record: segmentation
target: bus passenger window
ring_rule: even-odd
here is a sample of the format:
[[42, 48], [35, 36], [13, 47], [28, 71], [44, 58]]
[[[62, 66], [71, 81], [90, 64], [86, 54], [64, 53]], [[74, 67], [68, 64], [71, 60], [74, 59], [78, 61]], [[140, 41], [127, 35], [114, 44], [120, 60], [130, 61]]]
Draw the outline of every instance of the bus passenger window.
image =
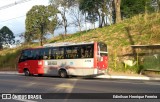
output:
[[72, 47], [70, 46], [66, 48], [66, 58], [68, 59], [72, 59], [72, 55], [71, 57], [72, 51]]
[[43, 58], [45, 59], [49, 59], [49, 50], [50, 49], [46, 48], [45, 47], [44, 52]]
[[81, 51], [81, 58], [93, 58], [93, 45], [84, 45], [86, 46], [82, 46]]
[[83, 52], [81, 55], [81, 58], [85, 58], [85, 54]]

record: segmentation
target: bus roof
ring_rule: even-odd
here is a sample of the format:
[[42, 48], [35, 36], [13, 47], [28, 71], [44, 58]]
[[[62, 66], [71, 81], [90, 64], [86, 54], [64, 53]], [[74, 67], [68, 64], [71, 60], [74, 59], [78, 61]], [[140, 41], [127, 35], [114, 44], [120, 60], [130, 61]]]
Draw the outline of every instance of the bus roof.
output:
[[91, 41], [93, 42], [79, 42], [81, 43], [68, 42], [56, 43], [52, 43], [43, 45], [43, 47], [51, 47], [64, 46], [76, 45], [80, 45], [93, 44], [95, 42]]
[[[54, 43], [44, 44], [43, 46], [39, 47], [31, 48], [27, 48], [23, 50], [31, 50], [44, 48], [55, 47], [69, 46], [76, 45], [83, 45], [92, 44], [95, 42], [93, 41], [91, 42], [82, 42], [76, 43], [72, 42], [68, 42]], [[101, 43], [103, 42], [99, 42], [97, 43]]]

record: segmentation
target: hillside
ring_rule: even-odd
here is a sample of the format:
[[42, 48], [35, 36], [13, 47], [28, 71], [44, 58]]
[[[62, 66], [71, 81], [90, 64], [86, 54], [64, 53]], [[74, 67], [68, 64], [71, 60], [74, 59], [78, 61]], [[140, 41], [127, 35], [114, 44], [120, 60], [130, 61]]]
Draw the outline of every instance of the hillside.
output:
[[[60, 42], [82, 42], [87, 41], [85, 42], [92, 41], [101, 41], [105, 42], [108, 46], [109, 58], [109, 66], [110, 70], [123, 71], [132, 72], [137, 72], [137, 67], [129, 68], [131, 67], [125, 67], [122, 63], [124, 59], [133, 59], [132, 57], [124, 56], [124, 55], [133, 53], [132, 52], [132, 47], [131, 49], [130, 45], [145, 45], [156, 44], [160, 44], [160, 17], [159, 19], [160, 15], [159, 13], [153, 13], [155, 14], [147, 15], [138, 15], [129, 19], [127, 19], [122, 22], [118, 24], [113, 25], [104, 27], [102, 28], [98, 28], [94, 30], [79, 32], [72, 35], [69, 35], [64, 38], [63, 36], [59, 36], [51, 39], [47, 41], [47, 43]], [[3, 69], [8, 68], [12, 68], [16, 69], [16, 66], [17, 58], [21, 49], [25, 48], [23, 47], [19, 47], [15, 49], [11, 49], [0, 51], [0, 68]]]

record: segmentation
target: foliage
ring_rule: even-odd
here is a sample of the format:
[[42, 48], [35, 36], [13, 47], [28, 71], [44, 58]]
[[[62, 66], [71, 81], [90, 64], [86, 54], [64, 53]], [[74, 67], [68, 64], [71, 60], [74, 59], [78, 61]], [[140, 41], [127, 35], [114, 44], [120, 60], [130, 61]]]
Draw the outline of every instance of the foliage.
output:
[[49, 6], [37, 5], [35, 7], [34, 5], [30, 11], [28, 11], [26, 21], [25, 20], [26, 27], [25, 40], [30, 42], [30, 41], [39, 39], [40, 41], [41, 46], [43, 43], [44, 38], [45, 40], [45, 36], [48, 32], [53, 33], [54, 30], [57, 24], [57, 9], [50, 5]]
[[122, 17], [124, 18], [128, 18], [138, 14], [142, 14], [146, 12], [150, 12], [153, 11], [153, 7], [151, 6], [152, 0], [122, 0], [121, 5], [121, 9]]
[[[158, 13], [155, 13], [151, 14], [146, 17], [146, 22], [144, 15], [138, 15], [131, 18], [127, 19], [120, 23], [105, 27], [101, 28], [97, 28], [96, 30], [92, 30], [79, 32], [71, 35], [67, 35], [65, 39], [64, 40], [62, 35], [60, 36], [55, 37], [49, 40], [47, 43], [62, 42], [81, 42], [98, 41], [102, 41], [106, 43], [108, 45], [109, 67], [110, 70], [118, 71], [129, 73], [135, 72], [135, 73], [139, 71], [137, 65], [131, 67], [127, 66], [125, 67], [123, 63], [124, 59], [130, 59], [130, 57], [126, 56], [132, 54], [132, 50], [130, 46], [131, 44], [127, 32], [125, 28], [128, 27], [130, 28], [129, 31], [131, 35], [130, 36], [134, 42], [135, 45], [149, 45], [156, 44], [160, 43], [160, 39], [159, 41], [160, 35], [160, 25], [160, 17], [159, 19], [160, 14]], [[4, 51], [0, 51], [0, 67], [4, 66], [2, 67], [4, 68], [9, 67], [9, 65], [2, 65], [4, 61], [8, 61], [10, 64], [10, 67], [13, 67], [13, 63], [17, 63], [12, 61], [14, 60], [12, 59], [19, 57], [16, 55], [13, 57], [7, 53], [13, 53], [14, 56], [15, 52], [11, 52], [11, 50], [2, 50]], [[16, 51], [24, 48], [18, 48], [14, 50]], [[149, 66], [147, 64], [149, 60], [148, 61], [146, 60], [147, 61], [145, 66]], [[30, 43], [29, 47], [33, 47]], [[134, 62], [137, 61], [132, 58], [131, 60], [134, 60]], [[36, 46], [38, 45], [33, 45]], [[7, 58], [9, 59], [4, 59]]]
[[106, 22], [105, 21], [105, 16], [109, 15], [108, 14], [107, 3], [110, 1], [106, 0], [80, 0], [80, 4], [79, 2], [80, 7], [79, 8], [82, 12], [87, 14], [87, 15], [86, 19], [90, 22], [93, 23], [97, 21], [99, 18], [99, 27], [102, 27], [103, 24], [104, 26]]
[[15, 43], [15, 39], [14, 41], [15, 37], [12, 31], [6, 26], [5, 26], [1, 28], [0, 31], [0, 51], [3, 47], [3, 45], [14, 44]]

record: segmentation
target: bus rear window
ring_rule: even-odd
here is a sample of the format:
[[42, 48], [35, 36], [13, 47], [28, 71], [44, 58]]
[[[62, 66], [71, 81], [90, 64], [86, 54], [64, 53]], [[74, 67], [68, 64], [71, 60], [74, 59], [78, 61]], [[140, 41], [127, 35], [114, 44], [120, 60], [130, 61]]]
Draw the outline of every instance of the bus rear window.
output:
[[99, 44], [100, 51], [107, 52], [107, 45], [104, 43], [99, 43], [98, 46]]

